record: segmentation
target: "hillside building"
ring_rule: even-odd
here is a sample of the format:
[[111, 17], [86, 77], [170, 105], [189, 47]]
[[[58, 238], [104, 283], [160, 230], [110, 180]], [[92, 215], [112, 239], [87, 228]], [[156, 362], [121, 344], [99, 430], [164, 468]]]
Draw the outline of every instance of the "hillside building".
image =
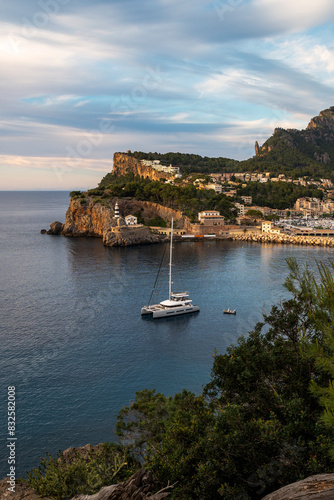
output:
[[238, 212], [238, 216], [244, 216], [245, 214], [245, 208], [243, 204], [238, 203], [234, 203], [235, 207], [236, 207]]
[[205, 211], [198, 213], [198, 219], [200, 223], [206, 226], [219, 226], [224, 225], [225, 221], [225, 220], [224, 216], [221, 216], [219, 211]]
[[205, 186], [206, 189], [212, 189], [218, 194], [222, 193], [222, 186], [219, 184], [214, 183], [210, 183]]
[[151, 167], [160, 172], [164, 172], [170, 174], [175, 175], [175, 177], [181, 177], [180, 169], [177, 167], [172, 166], [171, 164], [168, 166], [161, 165], [160, 160], [141, 160], [142, 165]]
[[280, 233], [280, 229], [275, 227], [273, 222], [269, 221], [262, 221], [262, 232], [265, 233], [274, 234], [278, 234]]
[[252, 196], [241, 196], [241, 198], [244, 202], [247, 205], [251, 205], [252, 203]]
[[124, 218], [126, 223], [126, 225], [137, 225], [137, 219], [138, 221], [137, 217], [136, 217], [132, 215], [129, 215]]

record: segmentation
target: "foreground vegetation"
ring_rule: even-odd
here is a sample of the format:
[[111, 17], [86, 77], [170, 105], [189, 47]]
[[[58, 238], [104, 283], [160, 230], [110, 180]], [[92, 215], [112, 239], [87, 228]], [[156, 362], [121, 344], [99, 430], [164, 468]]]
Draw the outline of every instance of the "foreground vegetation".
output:
[[[334, 266], [319, 265], [317, 279], [306, 269], [301, 270], [294, 260], [288, 260], [290, 274], [285, 284], [292, 297], [278, 306], [273, 306], [270, 312], [247, 336], [239, 338], [237, 345], [230, 346], [225, 354], [215, 353], [211, 379], [199, 396], [185, 390], [171, 398], [150, 389], [137, 392], [135, 402], [130, 406], [122, 409], [118, 417], [117, 430], [122, 450], [126, 458], [123, 472], [136, 468], [134, 457], [153, 472], [162, 484], [176, 483], [170, 498], [175, 500], [258, 499], [284, 485], [317, 473], [332, 472], [334, 463], [334, 281]], [[46, 484], [53, 484], [55, 489], [48, 492], [48, 496], [60, 499], [70, 498], [66, 492], [58, 494], [59, 474], [69, 477], [68, 482], [76, 482], [76, 476], [66, 476], [64, 464], [44, 463], [41, 471], [30, 473], [29, 482], [42, 494]], [[95, 492], [85, 484], [84, 492]], [[81, 465], [80, 482], [85, 475]], [[96, 463], [97, 474], [101, 465]], [[115, 482], [116, 476], [108, 479]]]
[[47, 454], [45, 458], [41, 459], [40, 466], [36, 469], [32, 469], [27, 475], [28, 484], [38, 492], [42, 496], [59, 500], [69, 499], [79, 494], [89, 494], [97, 492], [104, 486], [117, 483], [125, 480], [133, 474], [138, 468], [139, 464], [129, 453], [125, 448], [113, 443], [104, 443], [97, 452], [89, 452], [87, 459], [78, 453], [73, 457], [65, 456], [60, 450], [56, 458]]

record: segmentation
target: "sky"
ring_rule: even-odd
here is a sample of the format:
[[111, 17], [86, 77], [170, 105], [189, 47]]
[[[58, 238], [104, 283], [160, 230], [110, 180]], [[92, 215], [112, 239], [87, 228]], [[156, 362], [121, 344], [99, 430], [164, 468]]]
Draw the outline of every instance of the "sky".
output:
[[0, 100], [0, 190], [67, 190], [94, 188], [104, 175], [112, 170], [113, 153], [125, 150], [193, 153], [205, 156], [222, 156], [241, 160], [253, 157], [255, 140], [261, 145], [273, 132], [275, 127], [304, 129], [312, 117], [334, 104], [334, 0], [24, 0], [0, 0]]

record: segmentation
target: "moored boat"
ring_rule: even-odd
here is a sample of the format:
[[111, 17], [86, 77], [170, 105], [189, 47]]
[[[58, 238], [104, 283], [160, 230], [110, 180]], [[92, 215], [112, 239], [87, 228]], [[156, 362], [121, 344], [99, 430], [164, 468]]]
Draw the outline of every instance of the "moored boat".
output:
[[228, 308], [228, 309], [225, 310], [224, 308], [223, 313], [225, 314], [229, 314], [236, 315], [236, 310], [232, 310]]
[[169, 272], [169, 298], [157, 304], [145, 306], [141, 308], [141, 315], [152, 315], [153, 319], [159, 318], [163, 318], [197, 312], [200, 310], [198, 306], [193, 304], [188, 292], [172, 292], [172, 258], [173, 226], [173, 220], [172, 218], [171, 227], [170, 249]]

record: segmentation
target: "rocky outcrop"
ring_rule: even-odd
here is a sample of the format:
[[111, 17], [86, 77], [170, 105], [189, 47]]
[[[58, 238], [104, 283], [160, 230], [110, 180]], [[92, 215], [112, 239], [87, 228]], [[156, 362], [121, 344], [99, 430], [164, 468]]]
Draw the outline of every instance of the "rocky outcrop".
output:
[[76, 199], [71, 198], [69, 207], [66, 213], [66, 219], [61, 233], [66, 236], [76, 236], [103, 237], [104, 232], [111, 227], [117, 225], [117, 221], [114, 217], [113, 205], [106, 202], [105, 206], [96, 202], [93, 197], [86, 197], [88, 198]]
[[164, 240], [164, 237], [151, 233], [148, 227], [140, 225], [136, 226], [127, 226], [123, 217], [130, 214], [139, 213], [147, 220], [154, 217], [159, 216], [166, 220], [171, 220], [172, 216], [176, 221], [175, 227], [182, 229], [189, 226], [190, 222], [188, 218], [182, 216], [180, 211], [167, 208], [158, 204], [130, 199], [122, 199], [118, 200], [120, 213], [120, 217], [115, 219], [114, 208], [117, 199], [109, 200], [102, 200], [102, 203], [93, 197], [88, 196], [75, 199], [71, 199], [69, 207], [66, 213], [65, 225], [57, 221], [50, 224], [50, 229], [47, 234], [60, 234], [70, 237], [98, 237], [103, 239], [103, 244], [107, 246], [125, 246], [156, 243]]
[[50, 224], [50, 230], [46, 233], [50, 234], [57, 235], [61, 234], [62, 230], [63, 230], [64, 224], [58, 221], [55, 221]]
[[282, 233], [280, 234], [272, 234], [257, 232], [247, 232], [243, 233], [233, 233], [227, 237], [229, 239], [248, 242], [271, 243], [288, 244], [299, 245], [322, 246], [334, 247], [334, 238], [328, 237], [304, 236], [295, 236]]
[[331, 133], [334, 134], [334, 108], [333, 106], [329, 108], [320, 112], [319, 115], [311, 119], [308, 125], [306, 130], [311, 131], [315, 129], [322, 129], [325, 136]]
[[47, 498], [39, 496], [36, 491], [28, 486], [23, 482], [17, 482], [15, 486], [15, 492], [9, 491], [8, 488], [9, 484], [7, 483], [7, 479], [3, 479], [0, 483], [0, 499], [3, 500], [51, 500]]
[[131, 156], [124, 153], [115, 153], [113, 160], [113, 174], [116, 174], [118, 176], [122, 176], [131, 173], [138, 176], [152, 180], [170, 179], [174, 179], [175, 175], [163, 172], [160, 172], [149, 166], [145, 166], [138, 160]]
[[80, 495], [73, 498], [72, 500], [162, 500], [168, 497], [172, 486], [168, 486], [162, 489], [157, 493], [153, 493], [158, 487], [151, 472], [142, 469], [136, 473], [128, 480], [122, 483], [102, 488], [99, 493], [90, 496], [84, 495]]
[[99, 455], [103, 450], [103, 443], [99, 443], [101, 444], [95, 445], [88, 444], [82, 447], [71, 447], [67, 449], [62, 452], [62, 456], [66, 464], [68, 464], [74, 461], [79, 456], [85, 460], [89, 460], [91, 455]]
[[127, 226], [122, 226], [120, 227], [112, 227], [106, 230], [103, 235], [103, 244], [106, 246], [126, 246], [142, 244], [148, 244], [157, 243], [163, 241], [164, 237], [151, 233], [148, 227], [142, 226], [135, 227]]
[[264, 497], [264, 500], [332, 500], [334, 497], [334, 474], [322, 474], [309, 477], [301, 481], [296, 482], [282, 488]]

